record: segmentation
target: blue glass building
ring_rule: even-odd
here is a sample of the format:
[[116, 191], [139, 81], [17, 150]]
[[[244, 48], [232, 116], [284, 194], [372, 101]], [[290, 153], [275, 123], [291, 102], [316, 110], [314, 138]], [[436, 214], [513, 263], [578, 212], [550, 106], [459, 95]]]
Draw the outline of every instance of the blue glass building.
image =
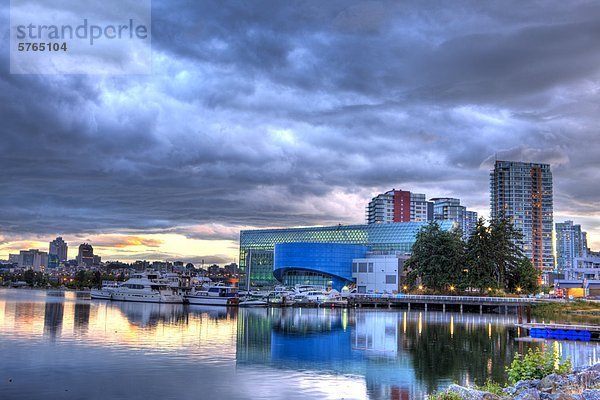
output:
[[275, 278], [286, 286], [292, 286], [298, 284], [309, 284], [334, 288], [339, 291], [344, 286], [352, 282], [352, 259], [365, 257], [368, 249], [366, 246], [349, 244], [327, 243], [283, 243], [275, 245], [274, 254], [274, 267], [273, 274]]
[[[351, 248], [328, 246], [320, 247], [316, 244], [336, 244], [355, 245], [357, 252], [359, 247], [364, 247], [367, 252], [410, 252], [420, 229], [428, 224], [427, 222], [403, 222], [399, 223], [359, 225], [347, 225], [295, 228], [252, 230], [240, 231], [240, 287], [257, 286], [275, 286], [281, 278], [289, 282], [301, 280], [305, 283], [322, 285], [324, 281], [338, 282], [340, 278], [351, 278], [351, 269], [352, 259], [344, 256], [332, 256], [337, 252], [338, 254], [349, 253]], [[281, 254], [276, 265], [274, 255], [277, 245], [294, 242], [297, 246], [279, 247]], [[438, 221], [439, 226], [444, 230], [450, 230], [455, 223], [448, 221]], [[342, 258], [346, 264], [347, 275], [342, 274]], [[336, 262], [331, 262], [332, 258], [338, 257]], [[292, 264], [297, 264], [295, 269]], [[360, 255], [353, 258], [361, 258]], [[303, 248], [300, 244], [307, 246]], [[303, 253], [303, 249], [308, 251]]]

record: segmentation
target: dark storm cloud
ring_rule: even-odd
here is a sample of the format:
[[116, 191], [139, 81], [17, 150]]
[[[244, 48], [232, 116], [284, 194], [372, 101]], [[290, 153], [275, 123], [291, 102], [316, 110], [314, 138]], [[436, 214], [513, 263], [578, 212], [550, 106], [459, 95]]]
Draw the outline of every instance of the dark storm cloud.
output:
[[235, 240], [238, 226], [276, 226], [363, 222], [363, 206], [374, 194], [393, 187], [425, 192], [431, 197], [451, 195], [463, 199], [463, 203], [487, 213], [489, 168], [494, 157], [554, 164], [556, 210], [575, 215], [597, 212], [598, 186], [581, 183], [597, 181], [597, 123], [600, 51], [600, 5], [593, 3], [503, 3], [458, 2], [332, 1], [186, 2], [160, 1], [153, 4], [152, 38], [154, 57], [152, 76], [9, 75], [7, 49], [3, 47], [0, 83], [0, 183], [4, 193], [0, 199], [0, 234], [6, 237], [26, 234], [45, 236], [56, 233], [178, 232], [194, 238]]

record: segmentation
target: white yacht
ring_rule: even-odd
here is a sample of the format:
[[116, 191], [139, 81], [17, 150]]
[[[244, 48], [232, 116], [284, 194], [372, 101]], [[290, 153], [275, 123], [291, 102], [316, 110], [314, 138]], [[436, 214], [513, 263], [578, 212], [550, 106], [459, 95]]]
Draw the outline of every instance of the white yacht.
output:
[[242, 299], [240, 299], [238, 306], [241, 307], [266, 307], [270, 304], [263, 298], [261, 298], [248, 296]]
[[329, 299], [328, 292], [323, 289], [319, 290], [312, 290], [300, 293], [295, 296], [296, 302], [321, 303]]
[[124, 301], [149, 302], [152, 303], [183, 303], [183, 296], [178, 293], [178, 289], [169, 286], [161, 277], [157, 272], [150, 271], [139, 273], [135, 273], [124, 283], [112, 291], [111, 296], [111, 300]]
[[185, 295], [185, 298], [189, 304], [196, 305], [237, 305], [239, 301], [238, 294], [238, 288], [227, 286], [221, 283], [218, 283], [207, 287], [205, 286], [194, 287], [190, 292]]
[[119, 287], [119, 282], [113, 281], [103, 281], [100, 289], [96, 288], [91, 289], [90, 294], [91, 299], [99, 299], [110, 300], [112, 296], [114, 290]]
[[269, 305], [274, 306], [292, 306], [295, 302], [295, 298], [294, 300], [295, 295], [294, 291], [282, 286], [276, 286], [273, 291], [269, 292], [265, 299]]

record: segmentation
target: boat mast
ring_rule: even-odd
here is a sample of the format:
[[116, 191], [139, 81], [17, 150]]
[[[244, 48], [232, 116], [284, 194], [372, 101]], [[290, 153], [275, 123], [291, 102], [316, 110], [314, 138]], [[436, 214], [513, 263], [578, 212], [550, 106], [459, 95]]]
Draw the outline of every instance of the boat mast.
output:
[[248, 252], [248, 256], [246, 268], [247, 284], [247, 289], [248, 295], [250, 292], [250, 280], [251, 262], [251, 251], [249, 248]]

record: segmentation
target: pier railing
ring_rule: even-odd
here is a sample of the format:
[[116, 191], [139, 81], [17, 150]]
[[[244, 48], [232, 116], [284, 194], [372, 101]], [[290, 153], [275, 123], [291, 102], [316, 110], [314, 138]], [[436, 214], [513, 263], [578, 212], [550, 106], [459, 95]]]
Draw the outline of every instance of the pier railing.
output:
[[516, 297], [497, 297], [475, 296], [448, 296], [426, 295], [385, 294], [370, 294], [356, 294], [352, 297], [357, 300], [374, 301], [410, 302], [421, 303], [444, 303], [467, 304], [531, 304], [538, 300], [534, 298]]

